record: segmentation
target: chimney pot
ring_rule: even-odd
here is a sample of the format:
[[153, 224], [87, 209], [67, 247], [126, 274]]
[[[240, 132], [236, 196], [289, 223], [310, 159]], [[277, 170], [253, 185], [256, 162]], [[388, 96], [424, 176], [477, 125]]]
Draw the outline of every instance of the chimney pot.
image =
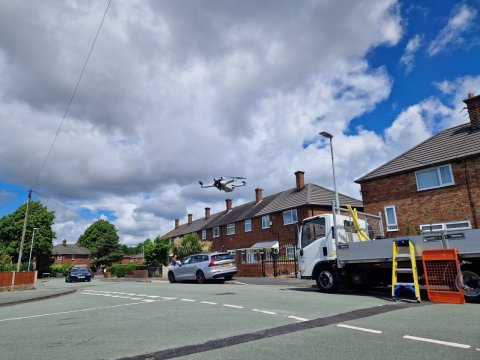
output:
[[464, 100], [464, 102], [467, 106], [467, 108], [470, 120], [471, 129], [473, 130], [480, 129], [480, 95], [476, 96], [473, 92], [468, 94], [468, 99]]
[[257, 204], [262, 201], [263, 197], [263, 189], [259, 188], [256, 188], [255, 191], [256, 198], [256, 202]]
[[298, 191], [302, 190], [305, 186], [304, 181], [304, 172], [302, 171], [298, 171], [294, 173], [296, 177], [296, 190]]
[[66, 246], [67, 242], [67, 241], [65, 238], [63, 241], [63, 245]]
[[210, 210], [212, 210], [208, 207], [206, 207], [205, 210], [205, 219], [208, 219], [210, 216]]
[[231, 210], [232, 208], [232, 199], [227, 199], [225, 200], [226, 202], [226, 208], [227, 212]]
[[180, 226], [179, 219], [175, 219], [175, 229], [176, 229]]
[[192, 224], [192, 220], [193, 214], [188, 214], [188, 223], [189, 225]]

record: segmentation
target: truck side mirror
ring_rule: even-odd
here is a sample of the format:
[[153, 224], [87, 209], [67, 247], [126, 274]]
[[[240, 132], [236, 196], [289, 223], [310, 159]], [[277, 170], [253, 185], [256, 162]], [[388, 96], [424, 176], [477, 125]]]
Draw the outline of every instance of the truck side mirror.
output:
[[294, 238], [296, 242], [297, 244], [298, 242], [298, 234], [299, 228], [298, 223], [295, 223], [294, 232]]

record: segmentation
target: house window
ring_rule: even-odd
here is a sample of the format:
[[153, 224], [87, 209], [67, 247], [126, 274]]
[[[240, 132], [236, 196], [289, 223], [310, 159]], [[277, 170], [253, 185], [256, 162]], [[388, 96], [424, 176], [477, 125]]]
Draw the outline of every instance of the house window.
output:
[[387, 231], [397, 231], [399, 230], [397, 220], [395, 208], [395, 206], [388, 206], [384, 208], [385, 212], [386, 219], [387, 225]]
[[56, 258], [56, 260], [62, 260], [62, 255], [57, 255]]
[[202, 240], [205, 240], [206, 238], [206, 229], [205, 229], [203, 230], [202, 231], [201, 236]]
[[452, 169], [450, 164], [438, 167], [420, 171], [415, 172], [416, 177], [417, 187], [418, 191], [453, 185], [454, 183]]
[[286, 254], [287, 260], [294, 260], [295, 258], [296, 253], [295, 252], [295, 245], [291, 245], [291, 244], [286, 246]]
[[213, 235], [214, 239], [215, 237], [219, 237], [220, 235], [220, 231], [219, 227], [214, 227], [213, 230]]
[[263, 216], [262, 217], [262, 229], [266, 229], [270, 228], [270, 222], [269, 215], [265, 215]]
[[283, 215], [284, 225], [287, 225], [297, 223], [298, 220], [297, 215], [297, 210], [295, 209], [291, 210], [288, 210], [283, 212]]
[[247, 232], [251, 232], [252, 230], [252, 223], [251, 219], [247, 219], [249, 220], [245, 220], [244, 225], [244, 231]]
[[442, 223], [428, 224], [424, 224], [420, 225], [420, 229], [422, 233], [439, 231], [466, 230], [471, 229], [471, 225], [469, 221], [455, 221], [457, 222]]
[[227, 227], [227, 235], [234, 235], [235, 233], [235, 225], [233, 222], [232, 224], [228, 224]]
[[75, 260], [75, 255], [72, 254], [71, 256], [71, 260]]

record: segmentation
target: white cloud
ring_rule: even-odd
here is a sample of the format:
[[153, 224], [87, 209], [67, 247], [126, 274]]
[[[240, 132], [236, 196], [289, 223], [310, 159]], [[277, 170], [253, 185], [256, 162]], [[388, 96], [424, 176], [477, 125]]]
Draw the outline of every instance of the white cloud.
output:
[[455, 6], [452, 12], [452, 15], [447, 24], [430, 44], [427, 51], [429, 56], [433, 56], [449, 48], [458, 46], [464, 43], [464, 39], [461, 35], [469, 29], [477, 18], [477, 10], [474, 9], [466, 5]]
[[[333, 188], [328, 144], [317, 134], [324, 129], [334, 134], [335, 158], [339, 191], [357, 197], [359, 189], [354, 180], [445, 125], [440, 118], [451, 116], [452, 106], [432, 97], [403, 111], [383, 135], [362, 129], [352, 135], [349, 130], [351, 120], [373, 110], [390, 95], [392, 80], [385, 67], [372, 68], [364, 58], [377, 45], [396, 45], [402, 36], [400, 15], [395, 1], [321, 2], [261, 1], [179, 2], [114, 1], [108, 15], [69, 115], [65, 122], [52, 154], [36, 187], [49, 208], [56, 210], [57, 241], [66, 238], [73, 243], [94, 220], [111, 213], [123, 243], [133, 244], [169, 231], [178, 217], [184, 224], [189, 212], [199, 219], [208, 205], [214, 213], [225, 208], [225, 194], [213, 189], [199, 189], [198, 180], [208, 181], [220, 175], [248, 177], [247, 186], [232, 193], [234, 206], [254, 199], [256, 187], [262, 187], [265, 196], [295, 186], [294, 171], [306, 171], [306, 181]], [[54, 136], [103, 11], [101, 3], [44, 1], [42, 5], [17, 2], [0, 2], [0, 180], [27, 186], [33, 182]], [[95, 216], [85, 216], [80, 209], [89, 209]]]
[[415, 60], [415, 56], [417, 52], [421, 46], [423, 41], [423, 35], [417, 34], [409, 40], [405, 48], [404, 53], [401, 57], [400, 62], [405, 68], [406, 73], [409, 73], [413, 69]]

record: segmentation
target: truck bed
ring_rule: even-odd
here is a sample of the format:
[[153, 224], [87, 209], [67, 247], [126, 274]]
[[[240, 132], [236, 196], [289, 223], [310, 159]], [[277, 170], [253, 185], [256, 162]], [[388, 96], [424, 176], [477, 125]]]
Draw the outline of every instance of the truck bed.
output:
[[415, 253], [418, 260], [420, 260], [424, 249], [439, 249], [456, 248], [460, 258], [478, 257], [480, 254], [480, 229], [472, 230], [453, 231], [446, 233], [431, 233], [427, 235], [402, 237], [358, 242], [339, 242], [337, 252], [338, 260], [344, 264], [353, 263], [376, 262], [385, 262], [392, 261], [392, 243], [394, 240], [407, 239], [413, 242], [415, 247]]

